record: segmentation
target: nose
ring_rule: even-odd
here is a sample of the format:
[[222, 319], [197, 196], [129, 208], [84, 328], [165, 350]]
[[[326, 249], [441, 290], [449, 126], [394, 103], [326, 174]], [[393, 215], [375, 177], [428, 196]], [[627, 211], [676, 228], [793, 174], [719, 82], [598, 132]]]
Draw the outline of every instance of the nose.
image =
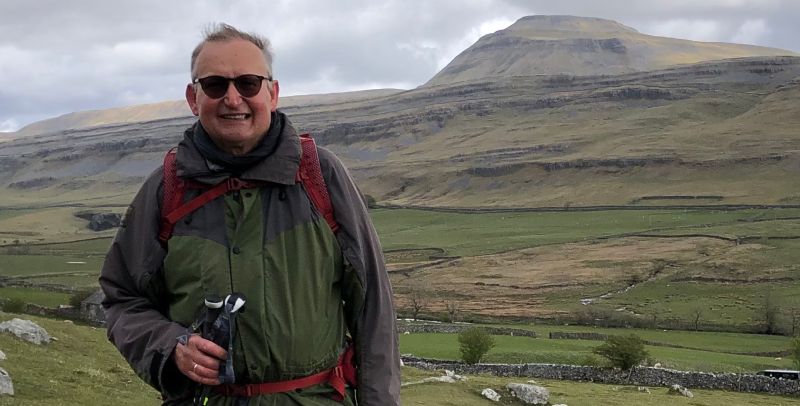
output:
[[238, 105], [242, 103], [242, 97], [234, 85], [234, 81], [229, 81], [227, 90], [223, 98], [223, 102], [228, 106], [234, 106]]

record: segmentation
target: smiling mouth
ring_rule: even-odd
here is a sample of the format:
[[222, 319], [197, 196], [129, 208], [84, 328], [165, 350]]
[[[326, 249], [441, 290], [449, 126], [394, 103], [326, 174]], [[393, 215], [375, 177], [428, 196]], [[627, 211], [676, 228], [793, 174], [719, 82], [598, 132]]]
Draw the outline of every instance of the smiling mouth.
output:
[[238, 114], [221, 114], [219, 117], [223, 119], [230, 120], [246, 120], [250, 118], [252, 114], [244, 113], [240, 113]]

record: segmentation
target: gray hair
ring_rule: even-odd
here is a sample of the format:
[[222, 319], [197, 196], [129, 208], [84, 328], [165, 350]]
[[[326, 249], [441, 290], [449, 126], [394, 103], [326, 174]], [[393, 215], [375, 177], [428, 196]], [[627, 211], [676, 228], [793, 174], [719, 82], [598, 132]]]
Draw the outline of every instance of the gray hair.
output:
[[239, 39], [248, 41], [257, 46], [263, 52], [267, 67], [267, 77], [272, 78], [272, 64], [273, 56], [270, 47], [270, 43], [268, 39], [258, 34], [245, 32], [225, 23], [217, 23], [211, 25], [204, 30], [204, 39], [194, 49], [191, 56], [191, 71], [192, 79], [196, 79], [196, 73], [195, 71], [197, 58], [206, 43], [211, 42], [221, 42]]

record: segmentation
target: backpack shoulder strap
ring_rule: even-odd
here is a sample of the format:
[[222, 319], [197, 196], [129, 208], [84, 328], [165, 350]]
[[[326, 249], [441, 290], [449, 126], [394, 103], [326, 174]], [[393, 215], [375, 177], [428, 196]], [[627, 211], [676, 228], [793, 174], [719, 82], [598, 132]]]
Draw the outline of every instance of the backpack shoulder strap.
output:
[[304, 187], [312, 203], [324, 218], [333, 232], [337, 232], [339, 225], [335, 219], [333, 209], [327, 187], [323, 177], [316, 145], [312, 137], [308, 133], [300, 135], [302, 150], [302, 154], [300, 164], [296, 178]]
[[[176, 154], [176, 148], [172, 148], [165, 156], [163, 170], [163, 192], [161, 212], [161, 221], [158, 239], [164, 247], [172, 235], [175, 224], [184, 217], [217, 198], [231, 191], [257, 187], [257, 184], [236, 178], [229, 178], [213, 186], [208, 186], [187, 181], [177, 175]], [[185, 190], [189, 187], [206, 189], [203, 193], [184, 203]]]
[[[183, 202], [187, 185], [186, 181], [177, 175], [176, 153], [177, 147], [169, 150], [164, 157], [163, 172], [163, 191], [160, 228], [158, 238], [162, 245], [166, 245], [171, 236], [175, 225], [180, 219], [227, 192], [244, 188], [254, 187], [254, 184], [235, 178], [230, 178], [212, 187], [188, 202]], [[300, 136], [302, 149], [301, 162], [295, 179], [302, 184], [315, 208], [319, 211], [333, 232], [337, 232], [339, 225], [335, 219], [327, 186], [322, 175], [320, 163], [315, 142], [308, 133]]]
[[177, 174], [176, 155], [177, 147], [174, 147], [165, 154], [163, 165], [163, 190], [161, 210], [161, 217], [160, 230], [158, 238], [164, 246], [171, 236], [176, 220], [171, 222], [168, 220], [169, 214], [173, 212], [182, 204], [185, 191], [185, 182]]

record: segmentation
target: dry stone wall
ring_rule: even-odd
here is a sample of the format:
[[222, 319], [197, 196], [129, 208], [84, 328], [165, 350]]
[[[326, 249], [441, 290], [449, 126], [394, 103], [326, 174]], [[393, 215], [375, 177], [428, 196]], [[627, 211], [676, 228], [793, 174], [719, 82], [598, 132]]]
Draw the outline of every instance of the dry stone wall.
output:
[[628, 371], [596, 367], [547, 364], [480, 364], [470, 365], [459, 362], [434, 360], [406, 356], [402, 358], [405, 365], [426, 369], [448, 369], [460, 374], [490, 374], [498, 376], [523, 377], [591, 382], [607, 384], [668, 387], [675, 384], [694, 389], [712, 389], [745, 392], [758, 392], [775, 394], [800, 396], [800, 381], [780, 379], [750, 374], [688, 372], [648, 367], [638, 367]]
[[[399, 322], [397, 329], [399, 334], [412, 333], [451, 333], [456, 334], [475, 326], [467, 324], [458, 324], [440, 323], [432, 324], [408, 324]], [[511, 336], [536, 337], [536, 332], [522, 329], [495, 327], [482, 327], [491, 335], [506, 335]]]

